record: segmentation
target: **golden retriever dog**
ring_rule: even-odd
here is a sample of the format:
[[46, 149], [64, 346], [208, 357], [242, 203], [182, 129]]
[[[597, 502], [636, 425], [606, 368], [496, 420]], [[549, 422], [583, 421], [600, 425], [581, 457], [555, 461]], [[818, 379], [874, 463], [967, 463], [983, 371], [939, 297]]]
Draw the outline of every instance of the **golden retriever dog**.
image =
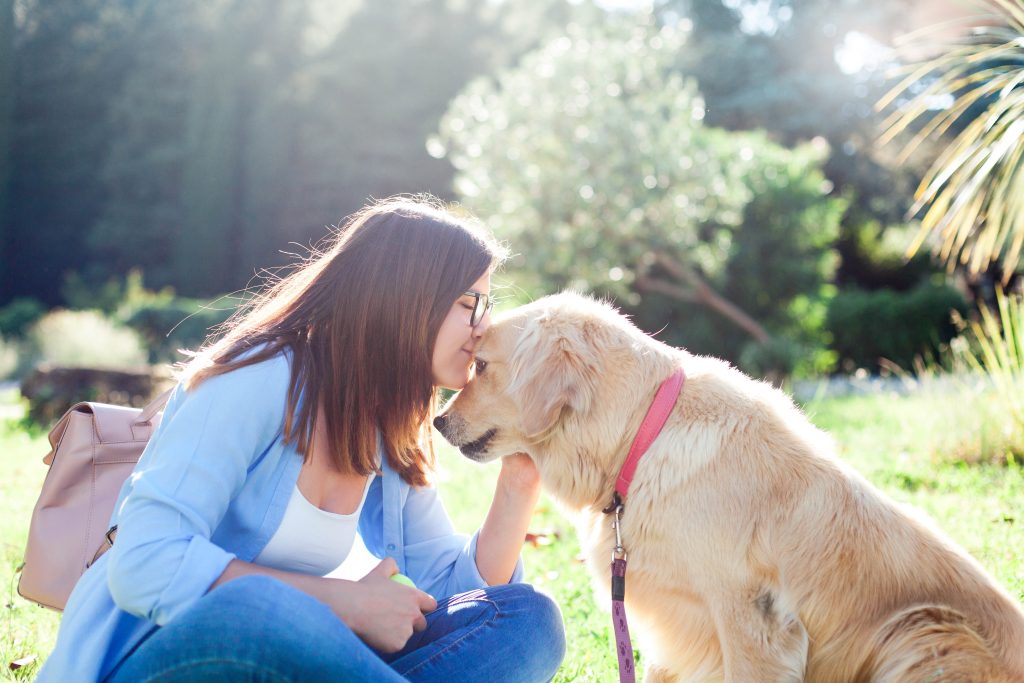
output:
[[645, 681], [812, 681], [819, 683], [936, 681], [1024, 682], [1024, 611], [973, 558], [930, 524], [893, 502], [835, 456], [831, 445], [780, 390], [747, 377], [720, 360], [695, 356], [649, 338], [607, 304], [573, 294], [560, 294], [538, 300], [497, 318], [478, 346], [476, 376], [434, 421], [445, 437], [471, 459], [482, 462], [526, 451], [537, 464], [545, 488], [577, 519], [581, 543], [599, 595], [608, 596], [614, 533], [605, 508], [612, 501], [615, 479], [659, 384], [681, 365], [687, 381], [663, 429], [639, 463], [624, 505], [621, 533], [628, 559], [625, 598], [628, 617], [646, 664]]

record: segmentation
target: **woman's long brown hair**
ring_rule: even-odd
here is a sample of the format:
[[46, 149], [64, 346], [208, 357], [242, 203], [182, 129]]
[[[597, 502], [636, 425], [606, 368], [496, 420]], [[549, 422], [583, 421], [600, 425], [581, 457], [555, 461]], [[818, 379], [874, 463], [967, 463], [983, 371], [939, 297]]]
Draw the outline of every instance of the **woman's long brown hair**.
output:
[[187, 390], [209, 378], [264, 361], [287, 349], [292, 356], [283, 438], [308, 460], [319, 406], [323, 414], [331, 458], [341, 471], [367, 475], [376, 470], [378, 428], [391, 466], [410, 484], [424, 486], [435, 461], [429, 426], [436, 408], [438, 390], [433, 381], [432, 364], [433, 347], [442, 322], [459, 296], [500, 262], [504, 252], [475, 220], [458, 218], [432, 199], [398, 197], [369, 206], [352, 216], [325, 248], [316, 251], [299, 268], [276, 282], [230, 319], [220, 339], [210, 340], [179, 371]]

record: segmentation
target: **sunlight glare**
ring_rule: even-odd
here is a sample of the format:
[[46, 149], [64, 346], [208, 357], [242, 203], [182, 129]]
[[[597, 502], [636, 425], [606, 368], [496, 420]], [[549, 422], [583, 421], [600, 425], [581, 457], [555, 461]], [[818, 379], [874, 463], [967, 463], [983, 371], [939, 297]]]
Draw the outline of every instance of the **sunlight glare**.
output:
[[884, 45], [865, 34], [855, 31], [847, 33], [842, 44], [835, 49], [835, 59], [841, 71], [847, 75], [851, 75], [866, 70], [873, 70], [886, 59], [891, 50]]

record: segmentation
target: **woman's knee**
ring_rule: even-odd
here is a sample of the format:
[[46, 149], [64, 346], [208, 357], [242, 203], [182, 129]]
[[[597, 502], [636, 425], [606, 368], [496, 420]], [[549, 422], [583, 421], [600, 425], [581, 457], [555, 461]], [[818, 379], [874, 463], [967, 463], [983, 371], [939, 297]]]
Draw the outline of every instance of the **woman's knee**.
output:
[[561, 611], [556, 602], [547, 594], [539, 591], [529, 584], [523, 584], [527, 590], [526, 600], [528, 601], [528, 609], [539, 630], [546, 633], [550, 636], [557, 636], [560, 640], [564, 640], [564, 629]]
[[515, 630], [518, 638], [517, 651], [528, 652], [543, 662], [538, 662], [554, 674], [565, 655], [565, 636], [562, 616], [558, 605], [551, 597], [528, 584], [520, 583], [502, 587], [501, 595], [497, 601], [500, 610], [504, 616], [514, 616], [524, 627]]
[[535, 632], [540, 644], [544, 647], [553, 665], [552, 675], [564, 657], [566, 648], [565, 640], [564, 623], [560, 609], [556, 602], [547, 594], [534, 590], [532, 600], [532, 611], [535, 616]]
[[539, 627], [562, 630], [562, 618], [560, 610], [556, 602], [548, 595], [540, 591], [530, 584], [526, 583], [516, 583], [501, 587], [506, 591], [506, 598], [498, 602], [510, 602], [515, 603], [515, 609], [524, 613], [532, 621], [536, 621]]

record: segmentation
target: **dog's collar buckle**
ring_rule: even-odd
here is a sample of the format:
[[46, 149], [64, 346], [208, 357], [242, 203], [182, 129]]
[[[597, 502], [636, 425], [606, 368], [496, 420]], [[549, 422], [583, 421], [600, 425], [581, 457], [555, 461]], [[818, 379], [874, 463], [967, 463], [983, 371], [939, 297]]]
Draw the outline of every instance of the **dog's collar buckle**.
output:
[[615, 535], [615, 545], [612, 551], [612, 558], [613, 564], [617, 559], [625, 560], [629, 558], [622, 543], [621, 534], [621, 516], [623, 509], [621, 501], [613, 511], [614, 517], [612, 521], [612, 525]]
[[619, 493], [616, 490], [613, 494], [612, 502], [601, 511], [605, 514], [621, 514], [621, 510], [623, 509], [623, 501]]

